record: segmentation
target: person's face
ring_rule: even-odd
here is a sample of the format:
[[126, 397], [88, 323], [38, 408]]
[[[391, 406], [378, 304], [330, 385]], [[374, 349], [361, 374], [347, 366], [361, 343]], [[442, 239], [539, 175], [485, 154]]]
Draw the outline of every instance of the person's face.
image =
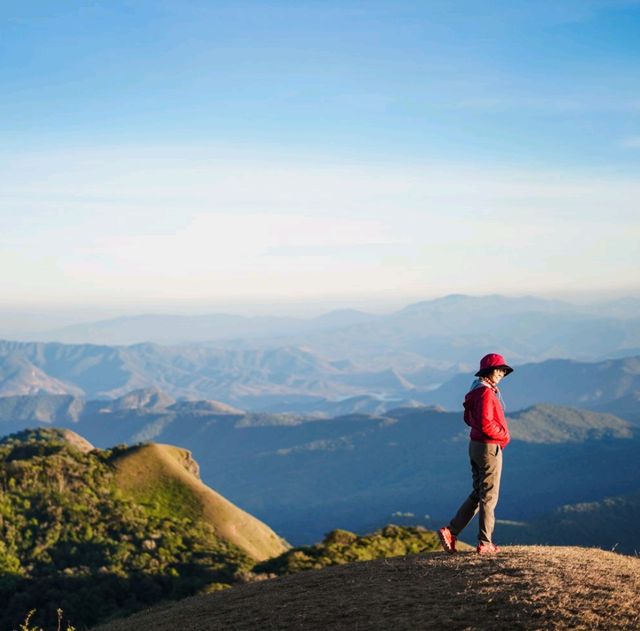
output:
[[503, 368], [496, 368], [488, 375], [488, 379], [495, 385], [497, 385], [503, 377], [507, 375], [507, 370]]

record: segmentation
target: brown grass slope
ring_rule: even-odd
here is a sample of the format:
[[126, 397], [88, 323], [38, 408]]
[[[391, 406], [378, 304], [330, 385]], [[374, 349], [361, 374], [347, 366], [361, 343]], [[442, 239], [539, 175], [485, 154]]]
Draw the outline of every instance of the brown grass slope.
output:
[[288, 549], [288, 545], [264, 523], [236, 506], [199, 480], [198, 466], [188, 451], [174, 446], [157, 444], [147, 444], [133, 447], [114, 459], [113, 463], [116, 468], [116, 477], [119, 488], [135, 501], [150, 506], [159, 514], [180, 515], [209, 523], [220, 537], [236, 545], [250, 556], [259, 561], [281, 554]]
[[101, 631], [149, 630], [158, 631], [207, 631], [271, 629], [290, 630], [358, 630], [383, 629], [406, 630], [443, 629], [460, 630], [493, 629], [640, 629], [640, 559], [594, 549], [563, 547], [508, 547], [497, 557], [481, 557], [472, 552], [451, 555], [435, 553], [334, 566], [322, 570], [305, 572], [259, 583], [250, 583], [222, 592], [193, 597], [171, 605], [155, 608], [97, 628]]

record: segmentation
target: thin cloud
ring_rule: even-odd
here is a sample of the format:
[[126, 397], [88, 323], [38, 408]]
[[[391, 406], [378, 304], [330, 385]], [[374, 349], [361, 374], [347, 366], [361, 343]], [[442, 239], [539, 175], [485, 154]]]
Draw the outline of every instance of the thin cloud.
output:
[[582, 113], [605, 113], [609, 112], [624, 113], [640, 113], [640, 101], [635, 99], [601, 98], [590, 95], [560, 96], [553, 95], [543, 96], [531, 96], [517, 97], [506, 94], [504, 95], [482, 96], [466, 98], [460, 100], [452, 106], [462, 110], [473, 110], [487, 112], [503, 112], [510, 111], [540, 113], [548, 112], [561, 114]]
[[257, 296], [342, 295], [400, 292], [408, 296], [429, 292], [473, 291], [478, 281], [475, 270], [500, 270], [487, 276], [495, 291], [534, 290], [533, 281], [555, 287], [571, 282], [585, 289], [613, 278], [626, 283], [637, 277], [640, 226], [637, 221], [640, 184], [634, 178], [605, 177], [600, 174], [521, 170], [466, 164], [381, 164], [331, 163], [310, 157], [294, 161], [225, 159], [224, 151], [194, 153], [183, 147], [138, 153], [95, 150], [90, 162], [77, 154], [31, 161], [32, 168], [1, 175], [12, 192], [0, 202], [0, 259], [3, 269], [16, 271], [0, 280], [0, 289], [7, 299], [34, 300], [177, 300], [252, 299]]
[[373, 246], [399, 241], [391, 236], [389, 227], [380, 221], [334, 217], [312, 217], [303, 215], [254, 213], [243, 214], [227, 213], [213, 213], [195, 215], [186, 227], [170, 235], [151, 234], [132, 236], [102, 238], [96, 246], [79, 250], [86, 266], [92, 264], [125, 274], [147, 274], [151, 269], [154, 275], [165, 274], [173, 278], [195, 274], [226, 271], [233, 275], [239, 270], [246, 271], [264, 269], [264, 265], [276, 267], [288, 263], [264, 261], [275, 253], [289, 251], [294, 258], [299, 254], [295, 251], [308, 249], [311, 254], [333, 249], [346, 251], [353, 247]]
[[640, 149], [640, 136], [634, 136], [623, 139], [620, 143], [622, 147], [634, 149]]

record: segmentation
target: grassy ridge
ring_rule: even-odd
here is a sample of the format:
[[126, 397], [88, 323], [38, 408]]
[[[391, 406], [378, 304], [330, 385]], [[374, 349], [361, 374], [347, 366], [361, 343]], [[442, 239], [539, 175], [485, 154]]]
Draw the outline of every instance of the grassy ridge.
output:
[[168, 445], [144, 444], [127, 450], [114, 457], [111, 461], [115, 467], [117, 485], [126, 495], [158, 517], [166, 518], [177, 514], [197, 522], [201, 522], [211, 526], [218, 535], [237, 546], [254, 559], [260, 561], [283, 553], [289, 546], [265, 524], [240, 509], [200, 481], [198, 477], [198, 467], [187, 450]]

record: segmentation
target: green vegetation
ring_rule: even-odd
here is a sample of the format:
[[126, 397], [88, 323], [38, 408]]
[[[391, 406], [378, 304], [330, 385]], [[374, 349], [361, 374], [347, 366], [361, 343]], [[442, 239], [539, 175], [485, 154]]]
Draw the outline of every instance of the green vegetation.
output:
[[[169, 517], [177, 513], [195, 522], [202, 519], [202, 505], [193, 489], [182, 479], [168, 475], [166, 464], [157, 454], [158, 445], [143, 445], [131, 448], [114, 455], [111, 460], [116, 469], [117, 486], [128, 498], [145, 507], [149, 513], [159, 518]], [[170, 449], [181, 451], [164, 445], [165, 450]]]
[[280, 575], [291, 574], [305, 570], [320, 569], [327, 566], [427, 552], [439, 550], [440, 546], [436, 534], [421, 527], [402, 527], [395, 525], [388, 525], [382, 529], [371, 534], [360, 536], [345, 530], [335, 530], [329, 533], [321, 543], [310, 546], [294, 548], [275, 558], [255, 566], [254, 573], [272, 573]]
[[112, 462], [124, 449], [86, 451], [70, 444], [61, 430], [26, 430], [0, 441], [0, 629], [15, 629], [34, 608], [33, 625], [56, 629], [59, 607], [78, 628], [85, 628], [105, 619], [122, 616], [165, 599], [177, 599], [196, 593], [227, 587], [236, 582], [250, 570], [254, 562], [236, 546], [218, 537], [206, 523], [164, 510], [149, 509], [127, 497], [118, 489]]
[[169, 445], [160, 445], [151, 443], [134, 447], [114, 456], [110, 461], [116, 471], [116, 484], [125, 496], [158, 518], [169, 517], [177, 514], [196, 523], [201, 522], [211, 526], [220, 537], [241, 549], [255, 561], [262, 561], [280, 554], [289, 548], [288, 544], [284, 541], [264, 523], [239, 508], [207, 486], [198, 478], [199, 467], [188, 451]]

